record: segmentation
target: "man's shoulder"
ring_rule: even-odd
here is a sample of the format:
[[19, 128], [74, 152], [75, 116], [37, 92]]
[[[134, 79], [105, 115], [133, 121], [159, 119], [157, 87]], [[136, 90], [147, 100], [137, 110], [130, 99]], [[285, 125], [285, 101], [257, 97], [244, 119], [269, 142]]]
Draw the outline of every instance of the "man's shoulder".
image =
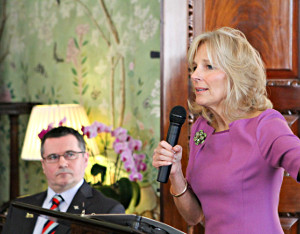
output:
[[33, 203], [39, 202], [43, 202], [45, 198], [47, 193], [45, 192], [47, 191], [44, 191], [42, 192], [30, 195], [25, 195], [19, 196], [19, 197], [15, 199], [15, 201], [27, 203], [30, 203], [35, 202]]
[[[92, 212], [99, 213], [123, 213], [125, 212], [124, 208], [121, 204], [120, 202], [116, 201], [116, 200], [106, 196], [101, 192], [85, 182], [82, 186], [81, 185], [80, 191], [84, 196], [87, 202], [89, 199], [89, 202], [85, 205], [89, 206], [90, 205], [91, 210], [88, 209], [90, 213], [94, 213]], [[78, 196], [77, 199], [79, 198]]]
[[[81, 186], [79, 190], [86, 196], [84, 197], [90, 197], [90, 198], [92, 197], [98, 199], [102, 199], [107, 200], [105, 199], [111, 200], [111, 199], [111, 198], [105, 196], [103, 193], [96, 189], [86, 182], [84, 182], [82, 186]], [[112, 199], [113, 201], [116, 201], [114, 200]]]

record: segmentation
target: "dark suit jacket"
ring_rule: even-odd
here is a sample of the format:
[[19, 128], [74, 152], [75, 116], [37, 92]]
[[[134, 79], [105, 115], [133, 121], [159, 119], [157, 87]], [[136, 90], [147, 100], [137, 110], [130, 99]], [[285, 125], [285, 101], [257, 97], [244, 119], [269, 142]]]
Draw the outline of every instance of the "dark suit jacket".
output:
[[[68, 213], [81, 214], [84, 209], [86, 214], [93, 214], [91, 213], [100, 214], [126, 213], [124, 207], [118, 202], [110, 198], [106, 197], [99, 191], [93, 188], [88, 184], [84, 182], [75, 195], [67, 211]], [[37, 219], [37, 215], [33, 214], [29, 214], [24, 210], [13, 208], [12, 205], [9, 209], [6, 221], [3, 229], [2, 234], [27, 234], [32, 233]], [[34, 195], [21, 198], [17, 199], [17, 201], [41, 207], [47, 195], [47, 191], [45, 191]], [[56, 234], [68, 233], [70, 230], [67, 226], [59, 225], [57, 229]]]

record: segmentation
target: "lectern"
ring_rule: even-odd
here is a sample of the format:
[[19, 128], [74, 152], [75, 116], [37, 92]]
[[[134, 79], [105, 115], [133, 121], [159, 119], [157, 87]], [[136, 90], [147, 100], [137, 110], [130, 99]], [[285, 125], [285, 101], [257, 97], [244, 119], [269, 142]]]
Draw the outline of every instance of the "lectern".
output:
[[[117, 214], [102, 214], [82, 215], [60, 212], [39, 207], [15, 201], [16, 202], [12, 202], [12, 209], [9, 211], [18, 214], [25, 214], [21, 216], [24, 217], [42, 216], [60, 224], [57, 230], [57, 233], [64, 233], [81, 234], [85, 233], [94, 234], [125, 234], [129, 233], [138, 234], [183, 234], [185, 233], [161, 222], [137, 215]], [[14, 227], [11, 227], [10, 233], [14, 233]]]

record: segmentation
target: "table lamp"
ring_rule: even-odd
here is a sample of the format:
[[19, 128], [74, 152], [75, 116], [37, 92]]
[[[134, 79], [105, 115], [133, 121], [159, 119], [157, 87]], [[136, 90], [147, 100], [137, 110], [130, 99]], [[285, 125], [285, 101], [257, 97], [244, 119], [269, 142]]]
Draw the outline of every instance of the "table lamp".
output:
[[[40, 145], [41, 141], [38, 135], [43, 129], [47, 129], [49, 124], [53, 123], [53, 127], [58, 127], [59, 123], [62, 119], [66, 118], [66, 120], [63, 124], [63, 126], [69, 127], [73, 128], [82, 134], [81, 127], [90, 125], [85, 109], [81, 105], [77, 104], [53, 104], [51, 105], [37, 105], [33, 107], [29, 120], [22, 149], [21, 158], [24, 160], [41, 160]], [[99, 155], [99, 150], [96, 142], [94, 138], [90, 139], [85, 137], [87, 148], [91, 154], [95, 155]]]

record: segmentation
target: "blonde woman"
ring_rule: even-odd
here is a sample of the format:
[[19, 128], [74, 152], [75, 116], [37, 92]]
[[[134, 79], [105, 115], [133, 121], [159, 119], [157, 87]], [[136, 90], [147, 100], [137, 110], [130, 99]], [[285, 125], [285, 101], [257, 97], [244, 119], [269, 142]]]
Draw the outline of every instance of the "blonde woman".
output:
[[231, 28], [226, 27], [204, 33], [195, 38], [190, 48], [188, 57], [190, 67], [193, 71], [191, 77], [196, 98], [190, 104], [191, 111], [199, 116], [191, 130], [189, 160], [185, 178], [181, 166], [182, 149], [180, 145], [173, 146], [162, 140], [154, 151], [153, 160], [153, 166], [158, 167], [173, 164], [169, 177], [171, 184], [170, 192], [179, 211], [184, 218], [191, 226], [201, 222], [205, 222], [205, 234], [241, 233], [245, 234], [268, 233], [276, 234], [283, 233], [278, 215], [278, 202], [284, 169], [297, 181], [300, 165], [300, 140], [292, 133], [283, 116], [272, 108], [272, 104], [267, 97], [266, 88], [266, 75], [263, 63], [259, 54], [250, 44], [242, 32]]

